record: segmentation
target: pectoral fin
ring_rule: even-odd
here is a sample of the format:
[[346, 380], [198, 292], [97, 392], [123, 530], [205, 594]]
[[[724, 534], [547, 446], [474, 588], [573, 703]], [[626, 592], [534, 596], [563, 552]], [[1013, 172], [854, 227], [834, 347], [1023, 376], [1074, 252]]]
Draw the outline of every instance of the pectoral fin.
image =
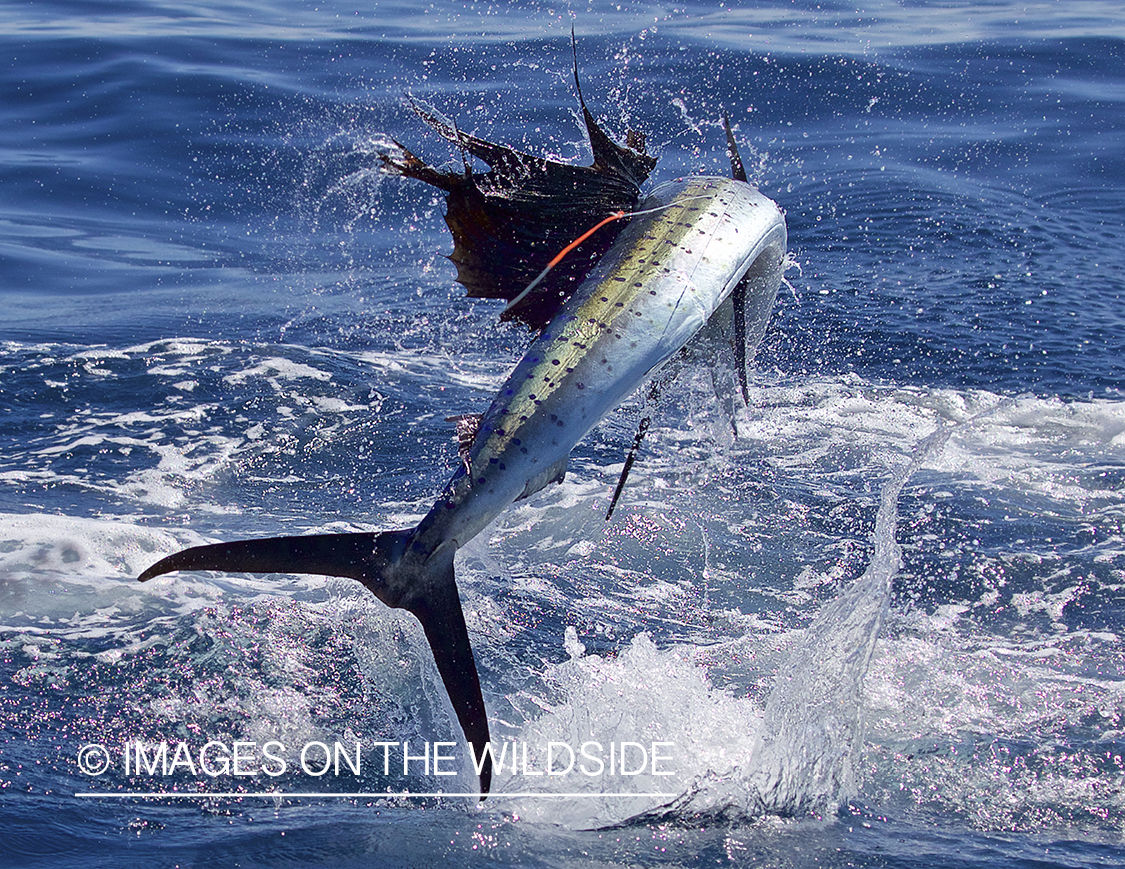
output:
[[[749, 406], [749, 393], [747, 377], [747, 356], [746, 343], [747, 339], [745, 310], [749, 279], [744, 277], [736, 286], [732, 292], [734, 312], [733, 324], [736, 364], [742, 396], [745, 405]], [[732, 171], [732, 177], [736, 180], [747, 182], [747, 175], [728, 116], [724, 113], [723, 119]]]
[[748, 183], [748, 179], [745, 169], [729, 119], [729, 117], [724, 111], [723, 122], [727, 138], [728, 154], [731, 165], [733, 179]]

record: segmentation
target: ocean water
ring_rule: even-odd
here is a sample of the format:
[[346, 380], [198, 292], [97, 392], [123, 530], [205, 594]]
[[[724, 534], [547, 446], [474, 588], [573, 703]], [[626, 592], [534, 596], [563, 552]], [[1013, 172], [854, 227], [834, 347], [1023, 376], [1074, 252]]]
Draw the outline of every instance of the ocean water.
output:
[[[1122, 866], [1125, 855], [1125, 17], [1116, 2], [638, 4], [255, 2], [74, 2], [0, 3], [0, 864], [15, 866], [842, 866]], [[511, 750], [486, 803], [465, 796], [475, 777], [447, 742], [460, 736], [419, 628], [350, 581], [178, 573], [140, 586], [133, 578], [162, 555], [194, 543], [276, 534], [403, 527], [418, 520], [458, 463], [448, 415], [483, 410], [529, 340], [525, 329], [497, 323], [498, 303], [468, 300], [454, 281], [440, 195], [378, 171], [375, 150], [392, 137], [440, 164], [463, 161], [406, 107], [412, 95], [481, 136], [563, 160], [588, 160], [570, 72], [573, 23], [586, 102], [613, 135], [641, 129], [660, 160], [652, 179], [728, 171], [720, 113], [730, 112], [753, 182], [785, 210], [793, 261], [756, 359], [750, 405], [730, 421], [706, 371], [688, 367], [665, 395], [612, 523], [602, 519], [640, 415], [643, 393], [608, 418], [576, 449], [566, 481], [512, 507], [458, 555], [459, 583], [496, 740]]]

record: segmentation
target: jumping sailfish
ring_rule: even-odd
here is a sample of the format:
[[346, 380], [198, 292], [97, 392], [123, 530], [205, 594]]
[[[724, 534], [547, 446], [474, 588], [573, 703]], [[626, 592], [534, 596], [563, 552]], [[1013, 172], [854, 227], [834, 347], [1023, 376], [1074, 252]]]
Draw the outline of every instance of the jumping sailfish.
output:
[[411, 611], [421, 624], [459, 722], [478, 764], [481, 799], [488, 793], [492, 774], [487, 715], [454, 575], [455, 552], [485, 528], [508, 505], [562, 479], [571, 449], [599, 422], [701, 332], [713, 334], [722, 323], [724, 340], [733, 341], [745, 398], [745, 351], [761, 337], [781, 278], [786, 249], [786, 223], [777, 205], [748, 184], [729, 124], [724, 117], [734, 178], [690, 175], [658, 185], [642, 198], [641, 188], [656, 164], [635, 132], [619, 146], [597, 125], [582, 96], [575, 70], [577, 93], [593, 155], [592, 166], [575, 166], [533, 156], [466, 134], [425, 107], [413, 106], [424, 122], [464, 151], [490, 165], [487, 173], [436, 170], [398, 144], [381, 156], [386, 171], [432, 184], [447, 193], [446, 220], [455, 242], [451, 258], [470, 295], [508, 300], [502, 317], [520, 320], [539, 332], [484, 414], [458, 417], [462, 462], [423, 520], [414, 528], [376, 533], [344, 533], [268, 538], [194, 547], [165, 557], [140, 575], [141, 582], [179, 569], [344, 576], [360, 581], [387, 605]]

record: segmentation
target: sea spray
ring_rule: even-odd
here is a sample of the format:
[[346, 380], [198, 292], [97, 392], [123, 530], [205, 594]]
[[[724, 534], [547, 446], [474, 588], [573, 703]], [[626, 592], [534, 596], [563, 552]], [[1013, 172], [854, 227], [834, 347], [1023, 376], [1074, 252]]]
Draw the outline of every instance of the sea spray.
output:
[[[648, 733], [653, 727], [676, 746], [677, 775], [641, 790], [681, 789], [682, 796], [662, 803], [651, 793], [639, 799], [617, 794], [563, 807], [554, 802], [549, 817], [570, 826], [613, 826], [623, 822], [680, 819], [701, 815], [749, 816], [827, 811], [857, 789], [856, 758], [862, 742], [863, 683], [889, 603], [892, 584], [902, 558], [895, 536], [900, 493], [915, 471], [940, 453], [952, 431], [969, 422], [942, 427], [916, 445], [912, 458], [894, 471], [882, 487], [873, 537], [874, 551], [867, 569], [852, 585], [820, 611], [779, 672], [762, 713], [749, 698], [734, 697], [715, 687], [682, 650], [659, 651], [643, 633], [615, 661], [584, 655], [572, 630], [565, 640], [572, 659], [554, 670], [567, 699], [527, 726], [521, 740], [623, 738], [622, 733]], [[519, 805], [522, 817], [546, 817], [534, 803]], [[591, 798], [606, 783], [588, 784]]]
[[856, 790], [855, 760], [862, 741], [862, 686], [889, 602], [893, 579], [901, 564], [901, 550], [895, 538], [899, 496], [906, 482], [922, 463], [940, 451], [952, 430], [945, 426], [918, 444], [912, 460], [894, 472], [882, 488], [873, 537], [874, 552], [866, 571], [843, 593], [821, 609], [780, 674], [766, 702], [763, 722], [749, 766], [739, 774], [746, 786], [747, 809], [785, 815], [823, 809]]

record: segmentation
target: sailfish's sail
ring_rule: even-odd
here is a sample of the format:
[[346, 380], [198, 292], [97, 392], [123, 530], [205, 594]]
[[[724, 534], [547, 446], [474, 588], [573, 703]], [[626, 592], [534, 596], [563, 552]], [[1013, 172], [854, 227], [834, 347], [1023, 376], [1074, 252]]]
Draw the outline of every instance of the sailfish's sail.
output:
[[[617, 144], [602, 130], [586, 106], [579, 87], [578, 95], [593, 156], [590, 167], [567, 164], [526, 154], [461, 131], [430, 108], [414, 102], [412, 108], [429, 126], [465, 152], [490, 165], [486, 173], [446, 171], [433, 168], [396, 141], [398, 151], [381, 155], [386, 171], [425, 181], [447, 193], [446, 221], [455, 242], [450, 258], [457, 268], [457, 279], [472, 297], [514, 300], [536, 279], [556, 254], [591, 227], [592, 216], [631, 211], [640, 197], [640, 188], [657, 162], [644, 151], [644, 136], [631, 130], [624, 146]], [[569, 253], [533, 290], [502, 314], [502, 319], [517, 319], [536, 329], [544, 327], [611, 244], [625, 223], [620, 220], [604, 227]]]

